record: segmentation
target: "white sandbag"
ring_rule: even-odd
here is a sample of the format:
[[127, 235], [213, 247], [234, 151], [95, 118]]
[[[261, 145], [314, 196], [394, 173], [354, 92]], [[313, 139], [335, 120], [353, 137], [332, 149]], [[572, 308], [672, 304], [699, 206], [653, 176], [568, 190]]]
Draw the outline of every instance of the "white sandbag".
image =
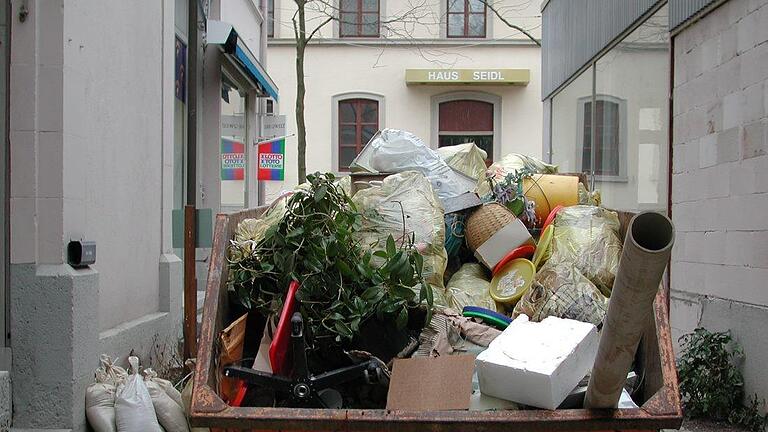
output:
[[156, 380], [150, 379], [145, 382], [148, 391], [152, 402], [157, 419], [166, 432], [189, 432], [189, 428], [183, 406], [179, 404], [171, 398]]
[[155, 383], [164, 390], [167, 395], [181, 407], [184, 407], [181, 394], [174, 386], [170, 381], [160, 378], [159, 378], [157, 374], [153, 369], [149, 368], [144, 370], [145, 382], [151, 381]]
[[100, 367], [94, 371], [95, 383], [87, 388], [85, 397], [86, 417], [92, 429], [96, 432], [116, 432], [117, 428], [115, 418], [115, 404], [116, 386], [122, 383], [128, 376], [126, 370], [112, 363], [112, 358], [105, 354], [100, 355]]
[[114, 384], [100, 383], [94, 383], [87, 388], [85, 398], [86, 417], [92, 429], [96, 432], [117, 432], [115, 417], [115, 396], [116, 388]]
[[137, 357], [133, 356], [129, 357], [132, 374], [128, 376], [125, 382], [118, 387], [115, 402], [116, 423], [118, 432], [161, 432], [162, 430], [158, 422], [150, 395], [142, 377], [139, 373], [139, 362]]

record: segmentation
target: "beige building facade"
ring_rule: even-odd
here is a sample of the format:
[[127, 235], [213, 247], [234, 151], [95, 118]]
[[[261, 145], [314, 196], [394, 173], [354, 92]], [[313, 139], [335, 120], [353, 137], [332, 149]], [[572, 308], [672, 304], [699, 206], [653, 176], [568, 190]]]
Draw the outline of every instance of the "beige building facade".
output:
[[[540, 22], [538, 5], [530, 1], [432, 0], [417, 7], [402, 0], [379, 1], [359, 0], [333, 4], [332, 8], [308, 12], [308, 32], [330, 15], [335, 18], [320, 30], [306, 50], [305, 67], [306, 75], [307, 171], [346, 173], [350, 162], [375, 131], [385, 128], [405, 129], [416, 134], [433, 148], [472, 141], [487, 150], [489, 163], [510, 152], [520, 152], [541, 158], [542, 114], [540, 96], [540, 47], [520, 32], [506, 25], [493, 10], [497, 10], [506, 21], [527, 30], [538, 39]], [[296, 48], [291, 20], [296, 7], [291, 0], [274, 0], [274, 32], [268, 43], [269, 69], [282, 93], [276, 112], [286, 116], [287, 134], [295, 133]], [[286, 182], [265, 182], [266, 203], [281, 190], [297, 182], [297, 139], [289, 137], [286, 144]], [[362, 10], [355, 16], [347, 10]], [[354, 26], [358, 20], [365, 25]]]

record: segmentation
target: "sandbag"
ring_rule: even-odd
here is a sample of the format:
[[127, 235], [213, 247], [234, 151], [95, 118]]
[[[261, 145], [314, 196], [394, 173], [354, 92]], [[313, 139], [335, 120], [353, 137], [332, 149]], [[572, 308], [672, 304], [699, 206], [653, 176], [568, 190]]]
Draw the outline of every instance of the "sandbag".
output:
[[127, 372], [123, 368], [113, 364], [112, 359], [106, 354], [100, 355], [100, 367], [94, 371], [95, 383], [89, 386], [86, 390], [85, 401], [86, 417], [94, 432], [116, 432], [117, 428], [115, 418], [115, 404], [116, 386], [122, 383], [128, 377]]
[[437, 149], [437, 153], [445, 160], [448, 165], [474, 180], [478, 180], [483, 178], [487, 167], [485, 161], [488, 154], [473, 143], [466, 143], [457, 145], [441, 147]]
[[183, 408], [183, 403], [182, 399], [181, 394], [175, 387], [172, 382], [158, 377], [157, 373], [153, 369], [149, 368], [150, 369], [145, 369], [144, 373], [145, 383], [152, 382], [156, 384], [179, 406]]
[[534, 174], [556, 174], [558, 169], [556, 165], [547, 164], [539, 159], [529, 156], [517, 153], [511, 153], [504, 156], [501, 160], [494, 163], [487, 169], [486, 175], [481, 177], [478, 181], [476, 192], [482, 197], [487, 195], [492, 191], [488, 182], [488, 177], [492, 178], [496, 181], [500, 181], [504, 179], [507, 174], [525, 169]]
[[419, 172], [410, 171], [389, 176], [384, 179], [382, 184], [358, 191], [352, 200], [363, 215], [362, 226], [356, 233], [363, 245], [368, 245], [376, 250], [385, 248], [387, 237], [391, 234], [398, 245], [402, 245], [413, 235], [415, 239], [415, 246], [424, 258], [423, 276], [432, 286], [435, 293], [435, 304], [438, 304], [437, 294], [444, 289], [443, 275], [447, 264], [447, 256], [444, 245], [445, 235], [445, 227], [443, 206], [433, 190], [429, 180]]
[[608, 307], [608, 300], [595, 286], [590, 280], [580, 273], [574, 265], [562, 263], [554, 264], [550, 261], [538, 271], [531, 287], [522, 297], [514, 307], [514, 317], [524, 314], [530, 317], [531, 321], [538, 322], [549, 316], [576, 320], [597, 325], [603, 321]]
[[554, 230], [552, 242], [552, 255], [549, 259], [548, 263], [556, 264], [561, 263], [574, 265], [585, 276], [606, 296], [610, 296], [611, 291], [618, 267], [622, 249], [622, 243], [619, 237], [620, 224], [617, 213], [601, 207], [579, 205], [566, 207], [559, 211], [554, 221]]
[[115, 409], [117, 432], [161, 432], [162, 430], [158, 422], [151, 398], [143, 379], [139, 373], [139, 361], [136, 356], [129, 357], [132, 374], [127, 377], [124, 384], [118, 385], [115, 401]]
[[[156, 378], [150, 378], [145, 380], [146, 387], [149, 393], [158, 421], [166, 432], [189, 432], [189, 428], [183, 406], [183, 402], [178, 403], [165, 391]], [[179, 400], [181, 400], [181, 396], [179, 392]]]
[[490, 296], [490, 282], [487, 278], [485, 270], [481, 264], [475, 263], [466, 263], [452, 276], [447, 285], [446, 289], [451, 307], [460, 312], [466, 306], [477, 306], [492, 310], [497, 310], [495, 302]]
[[94, 383], [86, 389], [85, 401], [86, 417], [92, 429], [96, 432], [117, 432], [117, 428], [115, 418], [115, 398], [116, 388], [114, 384], [102, 383]]

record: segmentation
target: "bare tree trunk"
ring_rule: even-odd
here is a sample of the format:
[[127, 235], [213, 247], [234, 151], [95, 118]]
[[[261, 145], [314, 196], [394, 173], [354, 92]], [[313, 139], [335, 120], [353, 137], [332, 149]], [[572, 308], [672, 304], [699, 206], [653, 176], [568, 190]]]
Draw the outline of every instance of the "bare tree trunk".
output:
[[306, 179], [306, 128], [304, 108], [305, 95], [306, 91], [305, 85], [304, 66], [304, 59], [307, 40], [306, 32], [305, 9], [305, 1], [301, 0], [296, 0], [298, 11], [298, 29], [296, 41], [296, 63], [297, 89], [295, 109], [297, 128], [298, 152], [298, 184], [304, 183]]

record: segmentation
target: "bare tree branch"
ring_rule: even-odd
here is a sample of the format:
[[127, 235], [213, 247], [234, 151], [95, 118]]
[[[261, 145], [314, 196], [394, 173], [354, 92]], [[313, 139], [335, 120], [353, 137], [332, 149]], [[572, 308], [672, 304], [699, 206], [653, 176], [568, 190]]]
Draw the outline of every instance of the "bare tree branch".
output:
[[319, 30], [334, 19], [333, 17], [328, 17], [325, 21], [316, 27], [309, 35], [306, 39], [306, 42], [309, 42], [315, 35]]
[[527, 31], [521, 27], [511, 23], [496, 9], [494, 5], [490, 4], [490, 2], [486, 0], [478, 0], [487, 6], [503, 23], [509, 27], [522, 33], [537, 45], [541, 47], [541, 43]]

